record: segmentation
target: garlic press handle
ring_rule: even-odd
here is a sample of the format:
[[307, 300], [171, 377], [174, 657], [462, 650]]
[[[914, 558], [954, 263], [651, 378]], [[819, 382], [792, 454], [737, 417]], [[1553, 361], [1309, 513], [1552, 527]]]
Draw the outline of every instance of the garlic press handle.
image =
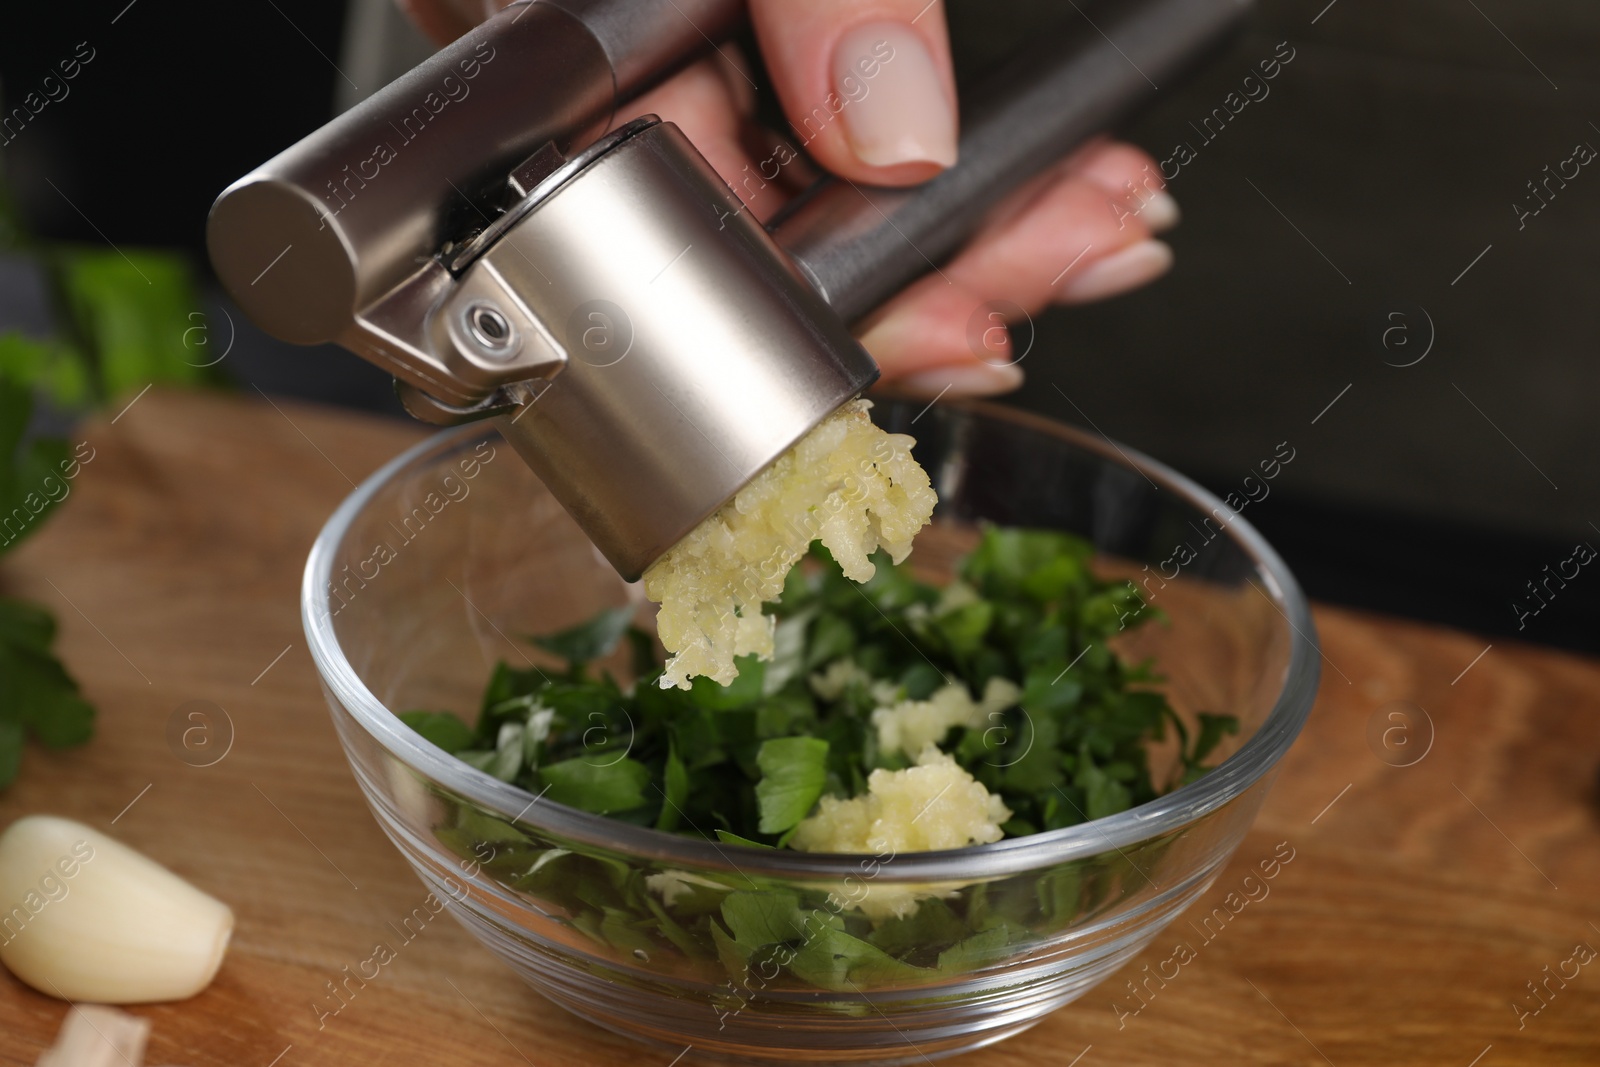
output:
[[1045, 39], [1010, 61], [963, 99], [958, 163], [926, 183], [909, 189], [870, 188], [824, 177], [786, 209], [771, 225], [774, 235], [825, 299], [848, 322], [855, 322], [953, 253], [1002, 198], [1095, 135], [1116, 128], [1226, 41], [1253, 6], [1252, 0], [1120, 0], [1084, 5], [1082, 23], [1068, 36]]

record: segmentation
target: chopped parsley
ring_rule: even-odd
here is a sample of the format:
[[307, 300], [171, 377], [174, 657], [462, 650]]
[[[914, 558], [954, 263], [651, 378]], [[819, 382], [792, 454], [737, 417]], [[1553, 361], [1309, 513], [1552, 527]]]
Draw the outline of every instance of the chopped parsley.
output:
[[[474, 728], [448, 712], [421, 709], [400, 716], [428, 740], [468, 763], [539, 796], [641, 826], [738, 845], [780, 848], [831, 798], [861, 798], [870, 775], [912, 768], [917, 754], [879, 749], [884, 709], [908, 717], [899, 727], [935, 744], [1008, 809], [1007, 837], [1052, 830], [1122, 811], [1199, 776], [1236, 719], [1203, 714], [1187, 727], [1167, 701], [1149, 664], [1124, 662], [1107, 641], [1153, 617], [1131, 584], [1097, 577], [1087, 541], [1058, 532], [989, 527], [946, 587], [924, 583], [880, 554], [870, 582], [851, 583], [820, 547], [791, 572], [774, 612], [779, 619], [773, 660], [743, 659], [730, 686], [697, 677], [688, 691], [657, 686], [662, 667], [656, 643], [622, 607], [534, 643], [566, 661], [563, 669], [495, 667]], [[1001, 960], [1019, 944], [1068, 927], [1137, 886], [1173, 839], [1165, 837], [1008, 878], [949, 888], [871, 882], [894, 857], [861, 856], [861, 886], [778, 886], [732, 874], [700, 874], [583, 851], [437, 792], [451, 812], [433, 832], [449, 849], [512, 888], [559, 907], [574, 929], [635, 960], [670, 951], [709, 968], [731, 1010], [781, 972], [802, 985], [835, 991], [970, 971]], [[1175, 770], [1158, 784], [1147, 751], [1172, 728], [1176, 742]], [[631, 685], [600, 665], [631, 662]], [[949, 694], [953, 685], [970, 695], [964, 704]]]
[[[849, 582], [820, 545], [792, 571], [776, 606], [778, 633], [774, 659], [741, 658], [737, 677], [728, 687], [697, 677], [689, 691], [658, 687], [661, 665], [649, 634], [630, 624], [630, 608], [607, 609], [584, 624], [531, 641], [566, 661], [565, 670], [497, 666], [485, 693], [475, 729], [448, 711], [403, 712], [401, 718], [437, 746], [508, 782], [580, 809], [677, 832], [779, 845], [824, 795], [858, 797], [874, 768], [909, 768], [917, 753], [881, 751], [873, 713], [961, 685], [976, 708], [994, 678], [1010, 682], [1011, 703], [951, 728], [936, 743], [1013, 813], [1003, 827], [1008, 837], [1056, 829], [1119, 812], [1158, 796], [1146, 749], [1172, 727], [1181, 752], [1170, 788], [1204, 774], [1206, 759], [1237, 723], [1232, 716], [1202, 714], [1192, 734], [1160, 691], [1149, 663], [1126, 664], [1106, 641], [1153, 617], [1130, 582], [1102, 580], [1091, 570], [1092, 545], [1072, 535], [1049, 531], [988, 527], [948, 587], [924, 583], [880, 553], [870, 582]], [[635, 677], [627, 687], [594, 664], [611, 656], [627, 639]]]

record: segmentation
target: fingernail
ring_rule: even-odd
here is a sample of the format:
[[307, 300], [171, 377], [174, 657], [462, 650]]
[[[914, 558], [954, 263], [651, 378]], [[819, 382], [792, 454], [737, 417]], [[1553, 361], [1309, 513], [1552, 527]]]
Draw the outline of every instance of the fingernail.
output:
[[1061, 302], [1082, 303], [1110, 297], [1138, 287], [1164, 274], [1171, 266], [1174, 258], [1171, 248], [1160, 240], [1146, 239], [1091, 264], [1080, 271], [1069, 272], [1056, 298]]
[[1165, 191], [1154, 191], [1145, 198], [1138, 214], [1152, 233], [1163, 233], [1172, 229], [1181, 221], [1181, 212], [1175, 199]]
[[897, 391], [914, 397], [932, 399], [942, 396], [988, 396], [1013, 391], [1023, 383], [1023, 371], [1014, 364], [961, 363], [924, 370], [896, 379], [888, 384]]
[[957, 159], [957, 122], [955, 112], [928, 46], [916, 30], [902, 23], [882, 21], [859, 26], [846, 33], [835, 47], [832, 69], [833, 86], [840, 102], [845, 131], [854, 153], [867, 165], [888, 166], [916, 162], [931, 162], [947, 168]]

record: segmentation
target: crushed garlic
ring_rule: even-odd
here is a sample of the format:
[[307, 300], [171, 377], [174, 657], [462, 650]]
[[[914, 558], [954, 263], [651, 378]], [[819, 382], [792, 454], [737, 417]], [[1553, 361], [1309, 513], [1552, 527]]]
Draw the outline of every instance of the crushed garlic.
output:
[[646, 596], [661, 605], [657, 620], [658, 635], [671, 655], [660, 685], [687, 689], [698, 674], [728, 685], [736, 676], [735, 657], [753, 653], [769, 659], [773, 651], [773, 619], [761, 613], [762, 604], [779, 596], [788, 573], [815, 539], [830, 550], [845, 575], [858, 583], [871, 579], [875, 569], [868, 556], [882, 546], [897, 564], [910, 553], [913, 536], [930, 520], [936, 497], [927, 475], [911, 456], [912, 438], [884, 432], [869, 420], [870, 401], [856, 400], [829, 417], [660, 558], [643, 575]]
[[868, 793], [848, 799], [824, 796], [815, 811], [796, 827], [790, 844], [800, 851], [887, 854], [948, 849], [999, 841], [1003, 835], [1000, 826], [1012, 816], [999, 796], [991, 794], [952, 758], [930, 743], [921, 752], [914, 767], [893, 771], [880, 768], [868, 775]]
[[950, 729], [961, 725], [973, 731], [997, 725], [991, 716], [1014, 705], [1021, 694], [1021, 688], [1009, 680], [995, 675], [987, 681], [982, 699], [974, 701], [965, 685], [958, 682], [941, 687], [925, 701], [904, 701], [873, 710], [872, 721], [876, 728], [880, 753], [884, 755], [919, 752], [942, 741]]
[[[823, 796], [816, 811], [797, 826], [790, 843], [797, 850], [813, 852], [868, 853], [885, 858], [885, 868], [892, 867], [892, 858], [902, 853], [956, 848], [998, 841], [1003, 835], [1000, 825], [1012, 816], [999, 796], [991, 794], [951, 757], [930, 744], [919, 754], [916, 766], [896, 771], [877, 769], [868, 778], [868, 793], [846, 800]], [[874, 922], [910, 915], [924, 898], [949, 896], [961, 887], [954, 883], [903, 883], [870, 881], [849, 890], [842, 886], [834, 891]]]

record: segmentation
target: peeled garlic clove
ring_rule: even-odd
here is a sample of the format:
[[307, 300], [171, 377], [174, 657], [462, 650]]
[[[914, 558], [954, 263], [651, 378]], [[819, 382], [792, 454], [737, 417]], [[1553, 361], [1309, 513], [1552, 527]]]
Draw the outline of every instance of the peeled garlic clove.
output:
[[55, 1043], [36, 1063], [36, 1067], [121, 1067], [141, 1064], [151, 1026], [150, 1022], [113, 1008], [92, 1004], [79, 1004], [70, 1009]]
[[232, 910], [142, 854], [88, 826], [54, 816], [35, 815], [18, 819], [0, 837], [0, 961], [18, 978], [43, 993], [69, 1000], [117, 1004], [180, 1000], [204, 990], [218, 971], [233, 928]]

